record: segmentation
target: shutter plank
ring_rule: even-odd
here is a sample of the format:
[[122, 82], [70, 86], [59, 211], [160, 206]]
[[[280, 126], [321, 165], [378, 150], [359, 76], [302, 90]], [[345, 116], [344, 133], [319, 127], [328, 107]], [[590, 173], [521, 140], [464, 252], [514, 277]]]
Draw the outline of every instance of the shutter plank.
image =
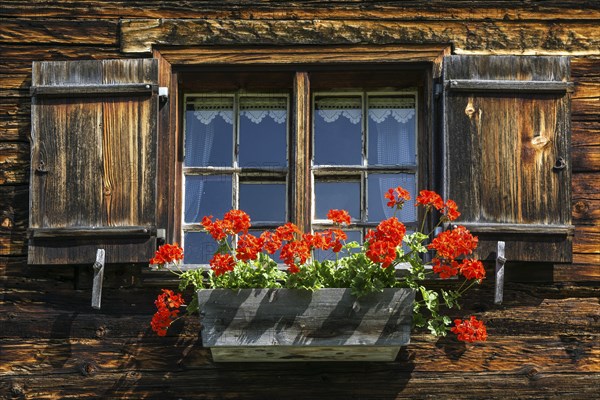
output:
[[[158, 72], [156, 60], [149, 59], [129, 60], [102, 60], [34, 63], [32, 83], [32, 192], [30, 226], [32, 233], [29, 252], [29, 262], [35, 264], [93, 263], [97, 248], [105, 248], [107, 263], [130, 262], [146, 262], [152, 255], [155, 248], [155, 163], [157, 96], [156, 92]], [[126, 227], [153, 233], [145, 236], [107, 234], [108, 227]], [[78, 230], [87, 234], [72, 235]], [[131, 91], [132, 87], [146, 89]], [[46, 236], [40, 232], [54, 232]], [[90, 98], [93, 91], [98, 95]]]
[[[474, 232], [484, 234], [480, 248], [481, 256], [486, 257], [498, 240], [506, 240], [507, 260], [530, 261], [567, 262], [572, 258], [570, 254], [572, 229], [553, 229], [553, 227], [569, 227], [571, 223], [570, 188], [571, 167], [569, 150], [570, 144], [569, 68], [568, 57], [451, 56], [445, 58], [444, 67], [445, 93], [444, 97], [445, 184], [445, 196], [456, 200], [462, 212], [459, 222], [471, 226]], [[566, 162], [564, 170], [554, 168], [560, 157]], [[516, 236], [514, 228], [521, 224], [523, 233]]]

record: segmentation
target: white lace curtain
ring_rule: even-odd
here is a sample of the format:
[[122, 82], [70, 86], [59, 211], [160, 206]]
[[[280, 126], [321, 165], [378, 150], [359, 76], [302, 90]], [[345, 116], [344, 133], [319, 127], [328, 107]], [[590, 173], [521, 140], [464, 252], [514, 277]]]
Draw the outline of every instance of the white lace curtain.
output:
[[[276, 124], [282, 124], [286, 122], [287, 116], [287, 100], [284, 98], [270, 97], [240, 97], [240, 117], [244, 117], [256, 124], [260, 124], [268, 115]], [[232, 125], [234, 116], [233, 109], [233, 98], [215, 98], [199, 98], [194, 101], [194, 115], [203, 125], [208, 125], [217, 117], [222, 118], [224, 122]]]
[[[368, 112], [369, 118], [377, 123], [383, 123], [387, 118], [391, 116], [399, 123], [405, 124], [415, 116], [415, 104], [413, 98], [387, 98], [369, 97], [368, 102], [369, 111]], [[362, 113], [362, 103], [360, 98], [346, 97], [342, 97], [332, 98], [321, 98], [316, 101], [316, 112], [325, 122], [330, 123], [334, 122], [342, 116], [346, 118], [353, 124], [357, 124], [361, 121]]]

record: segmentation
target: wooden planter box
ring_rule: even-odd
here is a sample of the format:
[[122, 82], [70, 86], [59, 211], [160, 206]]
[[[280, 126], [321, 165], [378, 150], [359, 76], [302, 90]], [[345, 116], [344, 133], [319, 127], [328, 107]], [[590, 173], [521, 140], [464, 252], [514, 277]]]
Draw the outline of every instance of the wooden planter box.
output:
[[412, 310], [415, 294], [412, 289], [386, 289], [382, 292], [359, 298], [352, 296], [349, 289], [329, 288], [313, 292], [293, 289], [244, 289], [240, 290], [212, 289], [198, 291], [203, 346], [210, 348], [215, 362], [243, 361], [248, 362], [271, 361], [394, 361], [401, 346], [409, 344], [412, 321]]

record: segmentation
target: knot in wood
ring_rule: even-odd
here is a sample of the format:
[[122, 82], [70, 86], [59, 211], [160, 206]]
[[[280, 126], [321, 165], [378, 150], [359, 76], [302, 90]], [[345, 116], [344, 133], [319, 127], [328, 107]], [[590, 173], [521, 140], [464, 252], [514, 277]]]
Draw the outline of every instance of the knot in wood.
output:
[[4, 217], [0, 223], [0, 226], [5, 229], [11, 229], [14, 227], [14, 223], [12, 219], [8, 217]]
[[477, 110], [475, 106], [473, 104], [473, 100], [474, 99], [470, 98], [467, 105], [465, 109], [465, 114], [471, 119], [473, 119], [474, 114], [478, 111]]
[[550, 139], [546, 138], [548, 137], [540, 136], [535, 136], [532, 140], [531, 142], [533, 146], [539, 149], [540, 149], [546, 146], [550, 143]]

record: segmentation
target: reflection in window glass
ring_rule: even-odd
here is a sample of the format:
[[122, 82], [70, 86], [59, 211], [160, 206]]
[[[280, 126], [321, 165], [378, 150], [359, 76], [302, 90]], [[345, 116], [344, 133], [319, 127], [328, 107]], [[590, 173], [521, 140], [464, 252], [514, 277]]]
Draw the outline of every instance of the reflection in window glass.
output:
[[184, 165], [190, 167], [213, 166], [232, 166], [233, 144], [233, 97], [195, 97], [187, 99], [186, 111], [185, 144], [185, 158]]
[[368, 165], [416, 165], [415, 127], [415, 110], [414, 97], [368, 97]]
[[184, 243], [185, 247], [184, 254], [184, 264], [207, 264], [214, 254], [218, 247], [217, 242], [208, 233], [200, 232], [185, 232], [184, 237]]
[[315, 219], [326, 219], [329, 209], [343, 209], [349, 212], [350, 216], [354, 219], [360, 219], [360, 181], [343, 181], [339, 182], [321, 181], [316, 181], [314, 190], [315, 194]]
[[240, 183], [240, 209], [248, 213], [253, 223], [258, 222], [283, 222], [286, 218], [286, 185], [283, 183]]
[[231, 176], [225, 175], [211, 175], [207, 176], [187, 175], [185, 178], [185, 198], [184, 223], [199, 223], [203, 216], [210, 215], [220, 219], [224, 214], [232, 208], [232, 183]]
[[392, 217], [395, 210], [387, 206], [388, 201], [384, 196], [388, 189], [400, 186], [409, 191], [411, 197], [410, 201], [406, 202], [402, 210], [395, 215], [399, 220], [406, 223], [416, 221], [416, 207], [413, 205], [416, 198], [415, 174], [376, 174], [370, 173], [367, 178], [368, 192], [367, 203], [368, 201], [368, 220], [371, 222], [377, 222]]
[[362, 110], [360, 97], [317, 97], [315, 101], [314, 122], [314, 165], [361, 165], [362, 161]]
[[239, 163], [240, 167], [282, 167], [286, 165], [287, 127], [287, 99], [274, 97], [240, 97], [239, 140], [240, 144]]
[[[336, 256], [334, 252], [330, 250], [324, 251], [326, 250], [314, 249], [313, 254], [314, 258], [319, 261], [330, 260], [335, 260]], [[360, 231], [352, 230], [344, 230], [348, 237], [345, 243], [354, 242], [362, 243], [362, 236]], [[348, 255], [344, 249], [339, 255], [340, 257], [344, 257]], [[353, 253], [359, 251], [359, 249], [354, 249], [350, 251]]]

